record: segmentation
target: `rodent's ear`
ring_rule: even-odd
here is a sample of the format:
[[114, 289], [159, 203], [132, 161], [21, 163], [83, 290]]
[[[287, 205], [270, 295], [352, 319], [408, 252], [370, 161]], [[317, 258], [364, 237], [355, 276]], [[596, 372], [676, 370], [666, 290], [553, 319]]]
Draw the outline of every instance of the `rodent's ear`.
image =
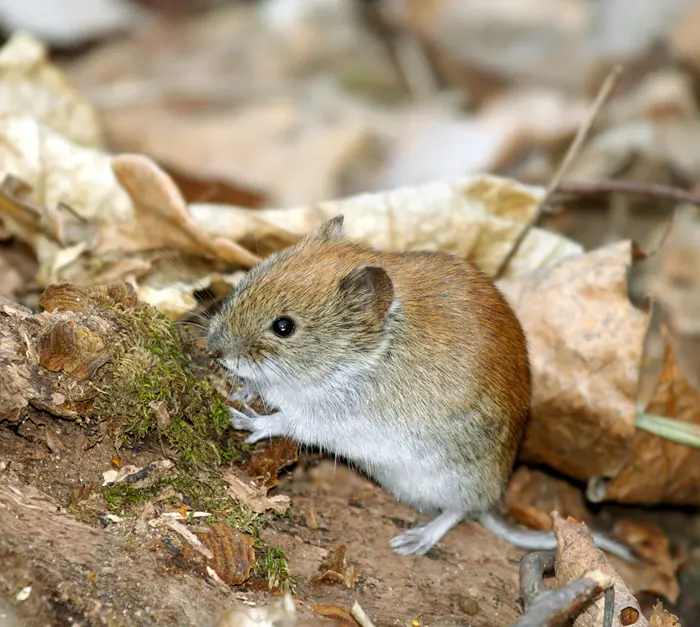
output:
[[360, 266], [353, 270], [340, 281], [340, 290], [346, 297], [370, 310], [383, 320], [389, 309], [394, 297], [394, 290], [392, 282], [385, 269], [375, 266]]
[[344, 218], [342, 214], [321, 224], [313, 234], [313, 238], [328, 241], [341, 237]]

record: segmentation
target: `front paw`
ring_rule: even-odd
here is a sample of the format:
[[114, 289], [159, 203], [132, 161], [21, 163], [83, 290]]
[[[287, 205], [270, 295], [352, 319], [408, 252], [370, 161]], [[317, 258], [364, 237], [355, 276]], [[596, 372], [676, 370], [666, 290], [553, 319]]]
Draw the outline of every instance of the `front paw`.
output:
[[228, 399], [230, 401], [241, 402], [242, 404], [247, 405], [255, 398], [255, 394], [248, 388], [247, 384], [243, 383], [233, 394], [231, 394]]
[[256, 418], [233, 408], [229, 407], [231, 414], [231, 423], [235, 430], [255, 431], [255, 422]]
[[259, 415], [249, 408], [246, 408], [246, 413], [230, 408], [231, 414], [231, 422], [234, 428], [238, 430], [252, 431], [251, 435], [246, 438], [245, 443], [251, 444], [264, 439], [269, 439], [276, 436], [285, 435], [282, 428], [281, 414], [275, 414], [267, 416]]

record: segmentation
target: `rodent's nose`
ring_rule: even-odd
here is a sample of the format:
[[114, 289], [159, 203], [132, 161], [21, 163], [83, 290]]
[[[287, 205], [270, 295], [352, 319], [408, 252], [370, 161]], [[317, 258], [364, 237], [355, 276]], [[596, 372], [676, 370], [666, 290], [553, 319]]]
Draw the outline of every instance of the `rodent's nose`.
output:
[[224, 357], [224, 353], [223, 349], [218, 348], [211, 351], [210, 352], [211, 355], [214, 359], [219, 360], [223, 358]]

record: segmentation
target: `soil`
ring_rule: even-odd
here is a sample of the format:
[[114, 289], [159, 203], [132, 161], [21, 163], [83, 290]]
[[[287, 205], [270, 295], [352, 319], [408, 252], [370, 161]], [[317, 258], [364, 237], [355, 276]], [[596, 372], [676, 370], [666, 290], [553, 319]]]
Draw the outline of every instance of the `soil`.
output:
[[[148, 507], [142, 515], [109, 524], [100, 490], [103, 472], [111, 467], [114, 448], [109, 436], [87, 438], [79, 425], [39, 413], [15, 426], [0, 425], [0, 562], [4, 565], [0, 573], [0, 625], [11, 625], [12, 614], [21, 625], [212, 625], [220, 614], [239, 604], [267, 604], [274, 598], [263, 581], [254, 577], [241, 586], [225, 586], [208, 576], [203, 562], [178, 549], [178, 539], [148, 525]], [[388, 547], [388, 539], [416, 521], [416, 512], [395, 502], [387, 493], [344, 466], [327, 460], [300, 465], [284, 478], [276, 490], [293, 497], [291, 516], [269, 518], [260, 538], [267, 545], [283, 548], [295, 581], [295, 601], [301, 616], [316, 616], [321, 624], [334, 624], [315, 613], [350, 609], [357, 600], [377, 626], [394, 625], [489, 627], [511, 624], [518, 615], [517, 590], [519, 552], [473, 523], [463, 523], [426, 557], [407, 558], [396, 555]], [[321, 576], [330, 567], [323, 567], [339, 545], [346, 545], [345, 570], [352, 569], [348, 583]], [[156, 450], [121, 449], [123, 464], [143, 465], [160, 458]], [[26, 587], [32, 586], [26, 600], [18, 601]]]

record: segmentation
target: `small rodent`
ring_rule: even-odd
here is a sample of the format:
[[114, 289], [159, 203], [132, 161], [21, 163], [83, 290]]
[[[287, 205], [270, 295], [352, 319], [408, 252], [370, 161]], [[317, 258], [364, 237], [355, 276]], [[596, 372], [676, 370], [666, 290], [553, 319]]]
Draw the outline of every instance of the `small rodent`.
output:
[[[400, 554], [425, 554], [448, 532], [464, 518], [474, 517], [496, 534], [522, 549], [541, 550], [556, 547], [555, 534], [511, 526], [492, 511], [500, 501], [512, 469], [529, 414], [531, 381], [526, 339], [518, 319], [500, 291], [481, 271], [457, 256], [436, 252], [386, 253], [347, 240], [342, 233], [343, 216], [337, 216], [292, 246], [267, 258], [248, 273], [212, 320], [207, 340], [208, 350], [244, 385], [238, 399], [255, 396], [279, 412], [267, 415], [232, 410], [234, 427], [252, 432], [246, 442], [279, 436], [343, 457], [366, 473], [399, 500], [424, 513], [436, 516], [431, 522], [410, 529], [392, 539], [390, 545]], [[602, 534], [595, 537], [601, 547], [633, 561], [629, 547]]]

